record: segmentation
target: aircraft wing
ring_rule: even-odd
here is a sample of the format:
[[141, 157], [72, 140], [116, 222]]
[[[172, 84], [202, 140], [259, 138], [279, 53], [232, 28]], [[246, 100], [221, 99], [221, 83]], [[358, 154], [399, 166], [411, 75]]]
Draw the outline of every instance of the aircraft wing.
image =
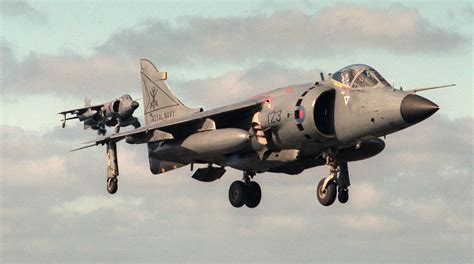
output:
[[206, 119], [210, 119], [218, 123], [225, 123], [242, 118], [243, 114], [247, 113], [252, 109], [259, 110], [264, 102], [262, 99], [255, 99], [209, 110], [196, 113], [180, 119], [165, 121], [145, 127], [140, 128], [127, 132], [120, 133], [105, 137], [103, 137], [84, 143], [89, 145], [73, 150], [73, 151], [98, 145], [102, 145], [111, 142], [117, 142], [125, 138], [127, 139], [127, 143], [134, 144], [138, 144], [157, 141], [173, 139], [186, 132], [193, 134]]
[[105, 104], [98, 104], [100, 105], [96, 105], [87, 107], [73, 109], [65, 111], [59, 112], [58, 114], [64, 115], [68, 114], [75, 115], [80, 115], [84, 113], [90, 109], [99, 111], [104, 105]]

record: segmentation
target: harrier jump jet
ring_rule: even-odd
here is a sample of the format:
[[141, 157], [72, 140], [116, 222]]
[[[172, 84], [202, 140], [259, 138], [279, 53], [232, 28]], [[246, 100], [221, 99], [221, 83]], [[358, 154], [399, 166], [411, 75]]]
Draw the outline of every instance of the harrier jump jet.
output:
[[440, 87], [435, 87], [412, 90], [395, 89], [374, 69], [366, 65], [352, 65], [344, 68], [331, 75], [326, 76], [321, 73], [321, 81], [284, 87], [255, 96], [241, 102], [206, 111], [186, 107], [175, 95], [166, 83], [167, 73], [159, 71], [149, 60], [141, 60], [141, 79], [146, 127], [97, 139], [80, 149], [97, 145], [105, 145], [107, 156], [107, 191], [112, 194], [117, 191], [118, 176], [117, 143], [122, 140], [130, 144], [147, 144], [150, 170], [154, 174], [161, 174], [187, 165], [202, 164], [208, 165], [195, 171], [191, 178], [204, 182], [212, 182], [222, 177], [228, 167], [243, 171], [243, 179], [232, 182], [227, 196], [234, 207], [246, 206], [252, 208], [257, 207], [261, 200], [261, 187], [252, 179], [260, 173], [270, 172], [294, 175], [316, 166], [328, 165], [330, 175], [320, 180], [316, 188], [316, 197], [322, 205], [329, 206], [338, 198], [340, 203], [348, 202], [350, 185], [348, 163], [369, 158], [381, 152], [385, 146], [382, 137], [413, 125], [429, 117], [440, 108], [434, 103], [414, 93]]
[[[106, 126], [115, 127], [115, 132], [118, 133], [121, 127], [132, 125], [136, 128], [140, 127], [140, 123], [136, 117], [133, 117], [133, 112], [138, 108], [139, 104], [136, 100], [135, 102], [130, 95], [125, 94], [118, 99], [101, 104], [92, 106], [89, 98], [85, 97], [85, 107], [60, 112], [62, 125], [64, 129], [67, 120], [78, 119], [84, 122], [84, 129], [90, 128], [94, 130], [97, 130], [99, 135], [105, 135], [106, 131]], [[73, 117], [66, 117], [69, 113]]]

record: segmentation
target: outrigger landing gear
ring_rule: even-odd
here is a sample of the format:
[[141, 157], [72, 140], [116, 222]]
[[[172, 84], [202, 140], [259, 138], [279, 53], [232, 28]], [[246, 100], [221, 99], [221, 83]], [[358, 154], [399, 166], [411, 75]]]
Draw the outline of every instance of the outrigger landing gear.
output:
[[323, 206], [329, 206], [335, 202], [336, 195], [340, 203], [346, 203], [349, 198], [348, 188], [350, 184], [347, 162], [338, 163], [333, 155], [325, 153], [326, 163], [329, 167], [330, 175], [320, 181], [317, 187], [316, 193], [319, 201]]
[[237, 208], [241, 208], [244, 204], [250, 208], [254, 208], [258, 206], [261, 200], [261, 189], [258, 183], [250, 180], [255, 176], [255, 172], [244, 172], [243, 177], [243, 181], [234, 181], [231, 185], [229, 189], [229, 200], [232, 205]]
[[107, 150], [107, 189], [108, 193], [113, 194], [117, 193], [118, 187], [118, 181], [117, 176], [119, 175], [118, 166], [117, 154], [116, 143], [114, 142], [108, 142], [106, 146]]
[[108, 178], [107, 179], [107, 191], [111, 194], [115, 194], [117, 192], [118, 188], [118, 179], [114, 177], [110, 177]]

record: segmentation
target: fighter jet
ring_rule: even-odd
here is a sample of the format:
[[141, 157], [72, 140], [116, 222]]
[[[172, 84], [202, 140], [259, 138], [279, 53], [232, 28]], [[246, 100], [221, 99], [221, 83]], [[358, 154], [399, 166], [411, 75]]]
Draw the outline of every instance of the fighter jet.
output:
[[413, 125], [429, 117], [439, 109], [438, 105], [416, 94], [416, 92], [440, 87], [409, 90], [395, 89], [372, 67], [360, 64], [348, 66], [331, 75], [321, 74], [320, 80], [311, 83], [287, 86], [252, 97], [241, 102], [206, 111], [186, 107], [175, 95], [166, 83], [167, 73], [158, 71], [150, 61], [141, 59], [141, 79], [144, 103], [145, 127], [97, 139], [82, 148], [105, 144], [107, 157], [107, 191], [112, 194], [118, 189], [118, 177], [117, 142], [123, 140], [130, 144], [147, 144], [150, 170], [152, 174], [161, 174], [188, 165], [194, 170], [194, 164], [205, 164], [194, 172], [192, 178], [204, 182], [211, 182], [221, 178], [228, 167], [243, 171], [243, 178], [232, 183], [227, 196], [232, 206], [253, 208], [258, 206], [261, 200], [261, 188], [254, 178], [258, 174], [269, 172], [294, 175], [317, 166], [328, 165], [329, 175], [320, 180], [315, 190], [316, 197], [323, 206], [330, 206], [337, 198], [340, 203], [348, 202], [350, 184], [348, 163], [369, 158], [381, 152], [386, 147], [382, 137]]
[[[97, 130], [99, 135], [106, 135], [106, 126], [115, 127], [115, 133], [118, 133], [121, 127], [132, 125], [136, 128], [140, 127], [140, 123], [137, 117], [133, 117], [134, 110], [138, 108], [139, 104], [136, 100], [135, 102], [130, 95], [125, 94], [118, 99], [97, 105], [91, 106], [91, 100], [86, 97], [85, 100], [85, 107], [59, 112], [58, 114], [62, 115], [61, 122], [64, 129], [67, 120], [76, 119], [84, 122], [84, 129], [90, 128], [94, 130]], [[68, 114], [72, 115], [71, 117], [67, 117]]]

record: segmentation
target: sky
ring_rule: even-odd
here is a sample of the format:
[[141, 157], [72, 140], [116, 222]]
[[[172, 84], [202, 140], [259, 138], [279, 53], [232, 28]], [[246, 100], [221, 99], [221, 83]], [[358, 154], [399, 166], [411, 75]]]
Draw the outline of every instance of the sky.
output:
[[[473, 5], [468, 1], [407, 1], [395, 2], [359, 1], [212, 1], [2, 1], [0, 5], [0, 61], [1, 65], [0, 132], [0, 262], [20, 262], [238, 262], [292, 263], [297, 262], [347, 262], [378, 263], [383, 262], [472, 263], [473, 259], [473, 98]], [[227, 200], [228, 185], [241, 177], [241, 172], [231, 169], [217, 182], [203, 183], [192, 180], [189, 166], [161, 175], [152, 175], [148, 169], [146, 146], [119, 144], [120, 183], [117, 195], [109, 195], [105, 189], [105, 150], [99, 147], [72, 153], [68, 151], [97, 136], [94, 131], [84, 131], [80, 124], [71, 122], [62, 130], [57, 112], [82, 106], [85, 95], [98, 104], [127, 93], [141, 99], [139, 63], [140, 58], [148, 58], [161, 70], [168, 71], [170, 85], [181, 100], [190, 107], [212, 108], [235, 102], [261, 92], [291, 84], [315, 82], [321, 72], [330, 73], [350, 64], [361, 63], [371, 65], [396, 87], [407, 89], [455, 83], [457, 87], [424, 92], [425, 96], [442, 107], [433, 117], [417, 125], [386, 137], [386, 149], [374, 158], [349, 164], [352, 184], [349, 203], [323, 207], [316, 201], [315, 192], [316, 183], [328, 173], [325, 167], [309, 169], [298, 175], [263, 173], [254, 178], [262, 186], [263, 197], [258, 209], [234, 209]], [[140, 106], [135, 115], [142, 119]]]

